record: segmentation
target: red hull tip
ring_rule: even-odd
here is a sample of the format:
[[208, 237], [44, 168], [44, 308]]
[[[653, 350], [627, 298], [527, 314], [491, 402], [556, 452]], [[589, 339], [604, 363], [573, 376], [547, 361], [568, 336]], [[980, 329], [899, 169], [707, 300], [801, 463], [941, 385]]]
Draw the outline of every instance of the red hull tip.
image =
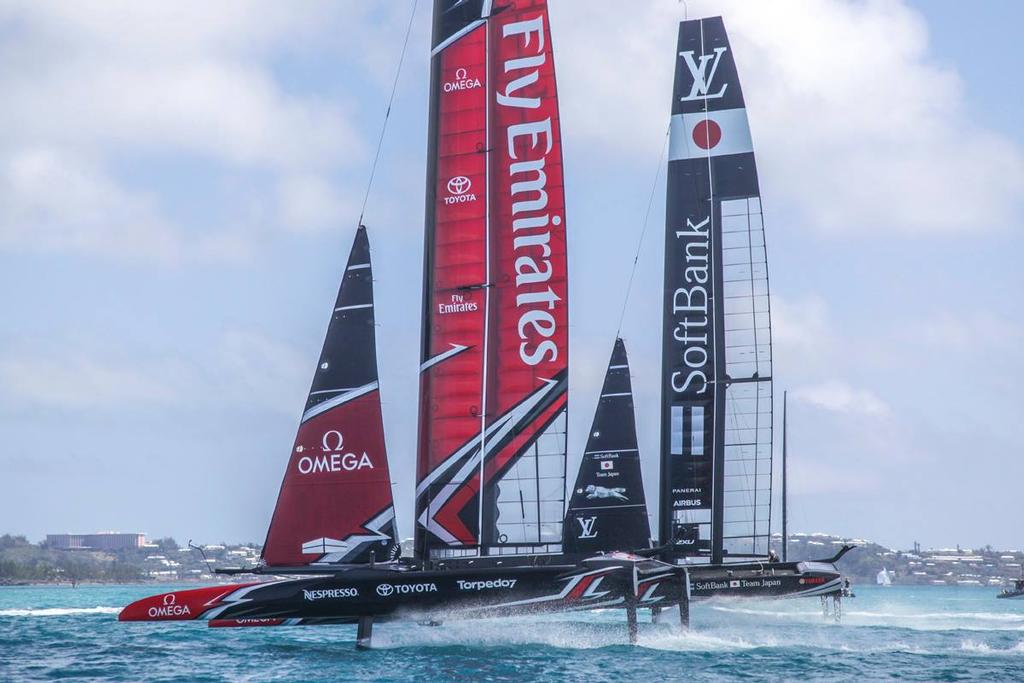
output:
[[208, 587], [170, 592], [144, 598], [127, 605], [119, 614], [118, 621], [175, 621], [199, 619], [208, 611], [222, 604], [221, 599], [237, 590], [255, 584], [247, 583]]

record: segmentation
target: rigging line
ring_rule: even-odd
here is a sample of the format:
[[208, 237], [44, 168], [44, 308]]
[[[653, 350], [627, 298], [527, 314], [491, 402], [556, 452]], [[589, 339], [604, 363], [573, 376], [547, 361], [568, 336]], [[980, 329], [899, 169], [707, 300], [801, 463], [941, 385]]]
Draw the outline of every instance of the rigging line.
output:
[[671, 128], [671, 122], [666, 130], [662, 147], [659, 157], [655, 175], [652, 185], [640, 235], [631, 271], [626, 290], [616, 334], [617, 337], [621, 336], [621, 329], [630, 298], [631, 290], [634, 280], [642, 247], [649, 223], [649, 219], [662, 169], [666, 151], [668, 147]]
[[376, 169], [382, 149], [383, 142], [398, 84], [418, 4], [418, 0], [413, 0], [413, 4], [393, 83], [388, 102], [368, 180], [367, 186], [359, 216], [358, 225], [363, 225], [363, 218], [375, 175]]

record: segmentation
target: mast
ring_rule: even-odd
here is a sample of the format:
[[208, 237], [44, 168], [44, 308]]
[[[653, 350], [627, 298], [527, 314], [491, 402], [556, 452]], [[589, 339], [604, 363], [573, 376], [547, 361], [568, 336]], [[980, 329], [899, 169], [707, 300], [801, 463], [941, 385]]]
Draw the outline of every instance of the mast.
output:
[[720, 562], [767, 555], [770, 540], [772, 411], [771, 340], [766, 252], [756, 169], [745, 106], [733, 56], [721, 17], [681, 22], [677, 48], [668, 162], [662, 362], [660, 543], [673, 543], [669, 558], [679, 562]]
[[546, 5], [542, 0], [513, 0], [493, 9], [487, 0], [435, 0], [432, 45], [419, 436], [416, 500], [416, 555], [429, 561], [494, 554], [508, 555], [560, 551], [564, 498], [568, 355], [567, 274], [560, 138], [551, 41]]
[[781, 499], [782, 517], [782, 562], [788, 561], [788, 545], [787, 506], [788, 504], [787, 493], [787, 398], [788, 392], [784, 391], [783, 400], [783, 424], [782, 447], [782, 495]]

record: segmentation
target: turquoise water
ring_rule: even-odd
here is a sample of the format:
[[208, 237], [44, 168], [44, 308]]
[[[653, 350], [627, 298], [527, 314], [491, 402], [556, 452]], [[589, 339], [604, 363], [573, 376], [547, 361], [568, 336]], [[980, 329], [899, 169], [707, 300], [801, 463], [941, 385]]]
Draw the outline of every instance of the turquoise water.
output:
[[423, 627], [412, 624], [378, 625], [372, 652], [354, 651], [354, 626], [210, 629], [200, 622], [121, 624], [115, 620], [120, 605], [163, 590], [164, 586], [0, 587], [0, 680], [263, 681], [585, 680], [590, 683], [651, 678], [657, 681], [692, 680], [727, 680], [770, 681], [803, 680], [1024, 681], [1024, 601], [996, 600], [992, 588], [858, 588], [858, 598], [846, 601], [843, 623], [824, 622], [816, 600], [697, 603], [693, 609], [693, 631], [681, 635], [672, 623], [641, 623], [639, 647], [629, 647], [622, 612], [614, 611], [447, 623], [442, 627]]

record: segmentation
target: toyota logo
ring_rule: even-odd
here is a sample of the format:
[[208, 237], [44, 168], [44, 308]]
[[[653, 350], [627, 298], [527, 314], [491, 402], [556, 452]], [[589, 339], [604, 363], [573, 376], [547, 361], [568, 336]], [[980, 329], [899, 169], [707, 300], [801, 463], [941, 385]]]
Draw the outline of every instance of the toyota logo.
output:
[[390, 596], [394, 591], [394, 587], [390, 584], [380, 584], [376, 587], [376, 591], [379, 596], [384, 597]]
[[447, 188], [450, 193], [456, 195], [461, 195], [468, 191], [471, 187], [471, 183], [470, 179], [464, 176], [455, 176], [450, 179], [447, 184]]

